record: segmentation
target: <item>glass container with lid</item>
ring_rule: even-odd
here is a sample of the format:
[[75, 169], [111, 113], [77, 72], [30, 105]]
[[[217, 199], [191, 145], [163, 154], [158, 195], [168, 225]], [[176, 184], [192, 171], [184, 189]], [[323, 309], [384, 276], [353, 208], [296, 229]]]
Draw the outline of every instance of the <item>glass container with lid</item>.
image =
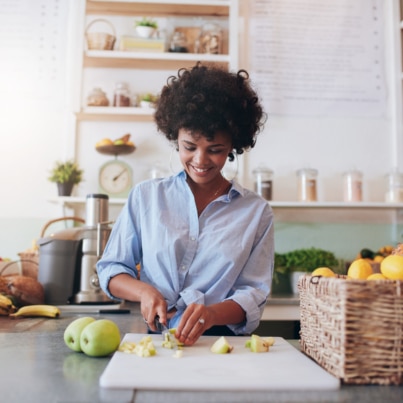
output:
[[362, 201], [362, 180], [363, 174], [358, 170], [351, 170], [343, 173], [343, 200], [346, 202], [358, 202]]
[[399, 172], [397, 168], [387, 175], [387, 186], [388, 184], [387, 191], [385, 197], [385, 201], [388, 203], [403, 203], [403, 173]]
[[99, 87], [95, 87], [89, 94], [87, 98], [87, 106], [109, 106], [109, 101], [104, 91]]
[[273, 183], [272, 182], [273, 171], [263, 165], [259, 165], [257, 168], [252, 171], [254, 178], [254, 188], [255, 192], [267, 200], [272, 200]]
[[318, 172], [316, 169], [308, 168], [304, 168], [297, 171], [298, 183], [298, 201], [304, 202], [308, 202], [317, 201], [317, 180]]
[[114, 96], [113, 106], [118, 107], [128, 107], [131, 105], [129, 87], [128, 89], [128, 84], [123, 82], [118, 82], [115, 87]]

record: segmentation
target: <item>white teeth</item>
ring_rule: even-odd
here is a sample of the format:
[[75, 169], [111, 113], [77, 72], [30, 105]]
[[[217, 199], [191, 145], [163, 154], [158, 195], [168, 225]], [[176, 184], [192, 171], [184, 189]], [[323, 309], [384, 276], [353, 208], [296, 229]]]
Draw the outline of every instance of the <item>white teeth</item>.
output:
[[196, 172], [201, 172], [199, 173], [204, 172], [208, 171], [208, 169], [202, 169], [195, 167], [193, 167]]

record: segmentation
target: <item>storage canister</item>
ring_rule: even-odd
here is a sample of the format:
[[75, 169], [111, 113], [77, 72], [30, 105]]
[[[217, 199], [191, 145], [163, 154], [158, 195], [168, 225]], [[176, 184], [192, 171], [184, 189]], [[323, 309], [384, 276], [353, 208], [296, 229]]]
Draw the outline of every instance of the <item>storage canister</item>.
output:
[[122, 82], [118, 82], [116, 85], [114, 93], [114, 99], [113, 106], [118, 107], [129, 107], [131, 103], [130, 100], [130, 94], [129, 89], [127, 84]]
[[399, 203], [403, 202], [403, 174], [396, 169], [387, 175], [387, 186], [388, 184], [387, 191], [385, 197], [385, 201], [388, 203]]
[[255, 192], [267, 200], [272, 200], [272, 195], [273, 185], [272, 181], [273, 171], [263, 165], [259, 165], [257, 168], [252, 171], [254, 178], [254, 188]]
[[318, 172], [316, 169], [308, 168], [304, 168], [297, 171], [298, 183], [298, 201], [304, 202], [308, 202], [317, 201], [317, 178]]
[[343, 174], [343, 200], [346, 202], [358, 202], [362, 201], [362, 178], [363, 176], [361, 171], [355, 170], [351, 170]]

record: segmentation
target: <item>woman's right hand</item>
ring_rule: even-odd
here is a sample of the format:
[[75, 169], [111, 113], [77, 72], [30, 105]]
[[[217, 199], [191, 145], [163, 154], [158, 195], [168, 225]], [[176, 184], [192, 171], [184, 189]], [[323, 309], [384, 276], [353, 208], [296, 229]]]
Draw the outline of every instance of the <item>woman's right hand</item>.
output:
[[110, 279], [109, 284], [109, 290], [111, 294], [118, 298], [135, 302], [140, 302], [140, 309], [144, 320], [152, 331], [157, 331], [154, 322], [157, 315], [160, 322], [166, 325], [167, 323], [167, 304], [163, 296], [156, 288], [133, 277], [127, 274], [120, 274]]
[[157, 331], [155, 324], [155, 319], [158, 315], [159, 322], [167, 326], [167, 304], [163, 296], [157, 289], [150, 285], [143, 283], [143, 289], [141, 293], [140, 305], [141, 313], [143, 317], [145, 322], [152, 331]]

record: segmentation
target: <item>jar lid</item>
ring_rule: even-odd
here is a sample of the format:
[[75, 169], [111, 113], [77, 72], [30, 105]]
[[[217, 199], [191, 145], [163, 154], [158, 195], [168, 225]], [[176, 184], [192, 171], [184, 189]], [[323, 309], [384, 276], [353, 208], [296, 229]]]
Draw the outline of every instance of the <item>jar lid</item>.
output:
[[263, 165], [259, 165], [251, 172], [254, 174], [263, 174], [261, 173], [269, 174], [273, 174], [273, 171], [267, 167]]
[[302, 168], [298, 170], [296, 172], [298, 176], [304, 175], [308, 175], [315, 176], [318, 174], [318, 170], [313, 168]]

